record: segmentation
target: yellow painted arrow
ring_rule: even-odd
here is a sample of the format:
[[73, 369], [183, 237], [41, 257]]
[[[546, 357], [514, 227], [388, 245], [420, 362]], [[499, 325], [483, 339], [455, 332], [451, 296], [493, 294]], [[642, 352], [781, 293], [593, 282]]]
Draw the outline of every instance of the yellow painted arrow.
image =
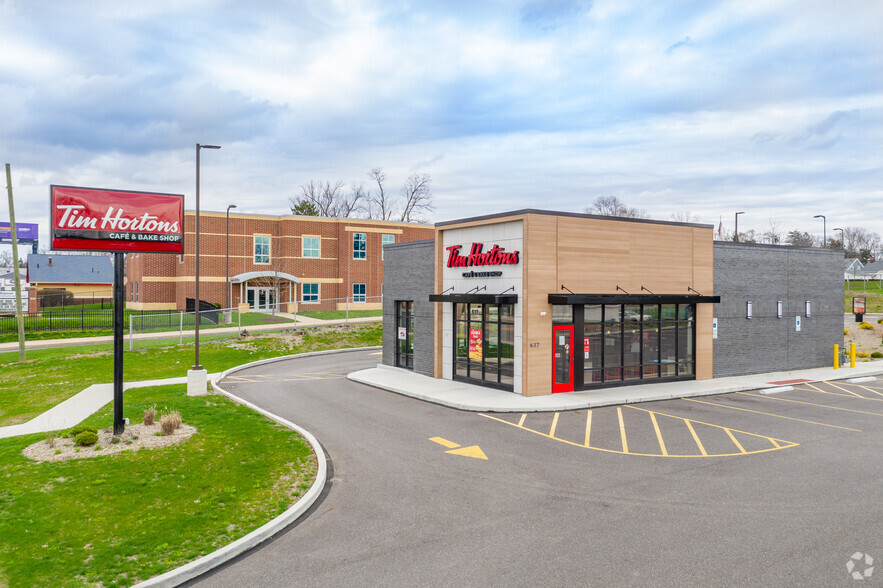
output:
[[484, 453], [479, 446], [475, 445], [467, 447], [462, 447], [458, 444], [440, 437], [433, 437], [428, 439], [450, 449], [445, 453], [485, 460], [489, 460]]

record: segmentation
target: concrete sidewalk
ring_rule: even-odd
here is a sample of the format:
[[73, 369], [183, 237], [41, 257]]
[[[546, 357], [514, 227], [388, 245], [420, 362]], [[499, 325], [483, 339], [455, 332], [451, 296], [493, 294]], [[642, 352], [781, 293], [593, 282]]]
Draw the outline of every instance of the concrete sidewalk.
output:
[[[0, 427], [0, 439], [4, 438], [64, 429], [74, 426], [97, 411], [113, 400], [113, 383], [107, 384], [94, 384], [79, 393], [29, 421], [22, 424]], [[124, 390], [146, 387], [176, 384], [186, 384], [187, 380], [186, 376], [181, 377], [124, 383]], [[208, 374], [209, 381], [217, 377], [221, 374]]]
[[[289, 319], [291, 322], [247, 326], [241, 328], [251, 333], [298, 328], [306, 328], [326, 326], [337, 326], [346, 324], [347, 320], [326, 320], [316, 319], [299, 315], [295, 324], [293, 314], [282, 313], [276, 315]], [[25, 350], [43, 348], [113, 343], [113, 335], [103, 336], [57, 339], [35, 340], [25, 340]], [[132, 340], [173, 339], [180, 337], [180, 332], [176, 330], [153, 333], [138, 333], [132, 335]], [[213, 335], [238, 333], [238, 326], [205, 329], [201, 328], [200, 333], [201, 337], [208, 337]], [[374, 322], [381, 322], [382, 316], [350, 318], [347, 323], [352, 324]], [[0, 353], [18, 351], [18, 342], [0, 343]], [[183, 337], [193, 337], [195, 332], [191, 329], [183, 332]], [[129, 335], [126, 329], [125, 338], [125, 345], [128, 349]]]
[[855, 368], [818, 368], [712, 379], [631, 385], [604, 389], [527, 397], [512, 393], [456, 381], [431, 378], [403, 369], [383, 365], [349, 374], [351, 380], [411, 397], [462, 410], [485, 412], [538, 412], [574, 410], [620, 404], [633, 403], [761, 389], [768, 389], [767, 393], [789, 390], [788, 385], [796, 380], [807, 382], [868, 377], [883, 373], [883, 361], [857, 363]]

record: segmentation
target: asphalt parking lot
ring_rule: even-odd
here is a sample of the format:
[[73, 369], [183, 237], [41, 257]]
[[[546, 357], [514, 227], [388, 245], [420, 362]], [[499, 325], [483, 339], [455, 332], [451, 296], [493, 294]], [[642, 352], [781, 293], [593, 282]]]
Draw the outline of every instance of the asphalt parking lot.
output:
[[[194, 583], [210, 586], [232, 586], [258, 582], [279, 585], [648, 585], [708, 586], [737, 585], [853, 586], [852, 573], [870, 568], [858, 554], [883, 557], [881, 533], [883, 383], [796, 383], [793, 391], [767, 395], [750, 392], [554, 413], [500, 414], [460, 412], [347, 381], [344, 374], [378, 363], [377, 351], [367, 351], [278, 362], [241, 371], [221, 383], [225, 388], [312, 431], [327, 450], [332, 468], [323, 498], [294, 527]], [[883, 585], [883, 570], [864, 578], [862, 585]]]

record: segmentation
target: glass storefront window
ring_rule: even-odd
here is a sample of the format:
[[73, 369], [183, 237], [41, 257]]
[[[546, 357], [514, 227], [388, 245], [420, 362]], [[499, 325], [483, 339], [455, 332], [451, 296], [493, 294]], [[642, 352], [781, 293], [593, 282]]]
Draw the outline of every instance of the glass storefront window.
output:
[[510, 389], [514, 386], [514, 305], [474, 304], [459, 304], [454, 304], [454, 327], [456, 336], [454, 366], [454, 376], [500, 387]]
[[649, 305], [630, 304], [626, 305], [584, 305], [583, 310], [583, 384], [587, 387], [604, 383], [623, 381], [681, 377], [688, 377], [694, 374], [695, 367], [694, 348], [694, 306], [673, 304]]

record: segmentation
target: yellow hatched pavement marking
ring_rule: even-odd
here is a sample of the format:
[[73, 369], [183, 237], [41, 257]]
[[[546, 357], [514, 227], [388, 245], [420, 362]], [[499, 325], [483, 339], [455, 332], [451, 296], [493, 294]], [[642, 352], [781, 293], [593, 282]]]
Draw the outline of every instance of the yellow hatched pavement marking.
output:
[[743, 408], [730, 406], [722, 404], [715, 403], [688, 398], [682, 399], [691, 402], [699, 403], [736, 410], [759, 414], [772, 417], [801, 422], [856, 432], [862, 432], [861, 430], [807, 420], [790, 417]]
[[834, 395], [839, 397], [854, 398], [873, 401], [883, 401], [883, 398], [872, 398], [866, 397], [856, 393], [850, 391], [846, 394], [838, 393], [827, 391], [821, 390], [814, 387], [811, 389], [795, 387], [795, 391], [802, 391], [815, 392], [830, 395]]
[[861, 398], [865, 398], [865, 397], [851, 391], [839, 385], [833, 383], [833, 382], [826, 381], [823, 383], [825, 383], [844, 392], [846, 392], [850, 394], [854, 394], [860, 397]]
[[[740, 450], [744, 450], [740, 443], [736, 440], [732, 434], [733, 432], [753, 437], [765, 439], [769, 441], [777, 448], [783, 449], [797, 446], [800, 444], [793, 442], [784, 440], [723, 426], [687, 418], [657, 411], [653, 411], [635, 406], [629, 405], [629, 407], [658, 415], [683, 421], [689, 421], [693, 423], [724, 430], [730, 435], [736, 445]], [[761, 453], [773, 450], [774, 449], [763, 449], [765, 450], [747, 451], [739, 452], [747, 454]], [[740, 455], [739, 454], [710, 454], [711, 457], [717, 456]]]
[[[661, 429], [657, 429], [662, 453], [637, 453], [628, 451], [626, 439], [626, 451], [592, 447], [590, 443], [592, 416], [592, 411], [587, 409], [585, 442], [582, 444], [555, 437], [550, 434], [523, 426], [527, 414], [522, 414], [518, 424], [480, 412], [480, 416], [547, 438], [581, 448], [623, 455], [651, 457], [684, 458], [719, 457], [725, 457], [749, 455], [797, 447], [798, 443], [788, 441], [713, 424], [650, 410], [630, 405], [624, 406], [649, 413], [652, 421], [658, 426], [657, 415], [679, 420], [687, 424], [697, 445], [704, 454], [672, 454], [664, 444], [661, 434]], [[739, 452], [718, 454], [708, 454], [690, 423], [699, 424], [723, 430], [728, 434]], [[745, 450], [733, 433], [765, 439], [771, 444], [770, 448], [751, 451]], [[620, 431], [624, 436], [624, 423], [620, 408], [618, 408], [618, 415], [621, 425]]]
[[803, 401], [782, 398], [771, 396], [760, 395], [744, 392], [737, 392], [738, 394], [760, 398], [764, 399], [803, 404], [835, 410], [845, 411], [854, 413], [871, 415], [876, 416], [883, 416], [883, 414], [858, 410], [819, 404]]
[[557, 411], [554, 415], [549, 434], [550, 437], [555, 438], [555, 433], [557, 426], [559, 417], [559, 413]]
[[[883, 393], [870, 387], [855, 383], [843, 382], [843, 384], [854, 386], [861, 388], [876, 395], [883, 396]], [[860, 397], [870, 400], [883, 400], [883, 399], [871, 398], [866, 397], [862, 396]]]
[[655, 431], [657, 436], [661, 452], [663, 456], [667, 456], [668, 454], [663, 438], [654, 413], [650, 411], [650, 417]]
[[[740, 451], [742, 453], [748, 453], [743, 447], [738, 441], [729, 429], [724, 429], [730, 438], [736, 446]], [[775, 440], [771, 440], [774, 446], [779, 447]]]
[[619, 423], [622, 445], [623, 448], [622, 453], [629, 454], [625, 427], [621, 409], [620, 407], [617, 407], [617, 412]]
[[[806, 386], [810, 387], [813, 391], [830, 394], [836, 394], [831, 392], [823, 390], [816, 386], [811, 383], [805, 383]], [[836, 386], [833, 386], [844, 391], [849, 395], [860, 398], [864, 398], [864, 397], [854, 392], [848, 390], [844, 390]]]
[[694, 429], [689, 419], [684, 421], [695, 441], [700, 451], [703, 456], [707, 456], [708, 455], [704, 447]]

